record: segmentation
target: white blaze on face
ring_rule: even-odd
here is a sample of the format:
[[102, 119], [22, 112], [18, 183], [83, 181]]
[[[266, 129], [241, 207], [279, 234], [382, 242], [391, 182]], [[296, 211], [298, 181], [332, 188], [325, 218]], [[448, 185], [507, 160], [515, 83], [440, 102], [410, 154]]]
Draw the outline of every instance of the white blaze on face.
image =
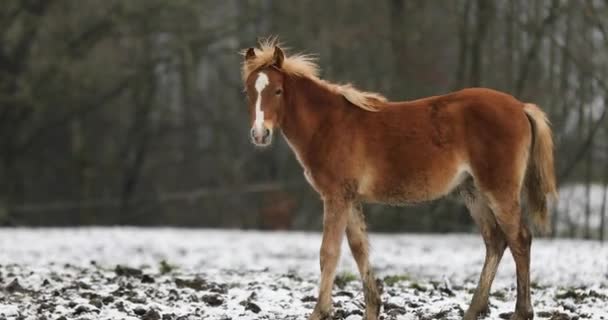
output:
[[257, 98], [255, 108], [255, 117], [254, 128], [260, 132], [263, 130], [264, 117], [264, 113], [261, 109], [262, 92], [269, 83], [268, 77], [264, 72], [260, 72], [256, 80], [255, 84], [255, 88], [257, 92]]

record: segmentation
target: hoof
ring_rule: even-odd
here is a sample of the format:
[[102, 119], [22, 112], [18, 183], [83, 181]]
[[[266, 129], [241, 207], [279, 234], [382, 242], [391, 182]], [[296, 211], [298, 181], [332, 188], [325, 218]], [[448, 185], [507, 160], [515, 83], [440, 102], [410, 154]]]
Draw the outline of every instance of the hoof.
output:
[[510, 320], [532, 320], [534, 319], [534, 315], [533, 311], [528, 311], [520, 312], [516, 311], [511, 315]]
[[372, 310], [366, 308], [365, 315], [364, 313], [363, 320], [377, 320], [379, 315], [379, 309], [373, 310]]
[[490, 310], [488, 305], [478, 309], [474, 309], [470, 308], [466, 311], [464, 316], [463, 319], [466, 320], [475, 320], [479, 319], [484, 318], [490, 314]]
[[315, 308], [315, 309], [311, 315], [309, 316], [308, 320], [330, 320], [332, 319], [331, 314], [331, 310], [329, 310], [321, 311]]
[[503, 319], [516, 320], [532, 320], [534, 319], [534, 315], [533, 311], [529, 311], [521, 312], [516, 311], [516, 312], [501, 313], [499, 317]]

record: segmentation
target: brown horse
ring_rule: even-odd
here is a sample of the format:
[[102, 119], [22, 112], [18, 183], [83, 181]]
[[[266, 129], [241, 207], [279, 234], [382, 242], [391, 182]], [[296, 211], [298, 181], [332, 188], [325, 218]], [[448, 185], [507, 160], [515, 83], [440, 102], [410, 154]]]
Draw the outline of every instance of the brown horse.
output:
[[480, 230], [486, 246], [486, 256], [479, 283], [464, 319], [475, 319], [488, 311], [488, 297], [491, 285], [505, 248], [509, 247], [516, 264], [517, 276], [517, 300], [512, 319], [533, 319], [529, 277], [531, 233], [522, 214], [520, 196], [523, 191], [532, 219], [539, 228], [547, 227], [547, 201], [556, 195], [551, 131], [544, 113], [536, 105], [522, 102], [507, 94], [488, 89], [472, 88], [444, 95], [403, 102], [389, 102], [381, 95], [357, 90], [350, 85], [336, 85], [320, 79], [317, 66], [310, 57], [303, 55], [286, 56], [271, 40], [245, 51], [242, 73], [247, 95], [252, 127], [251, 136], [253, 143], [259, 146], [269, 146], [274, 129], [280, 129], [303, 168], [306, 179], [320, 195], [324, 203], [323, 234], [320, 256], [321, 277], [318, 301], [309, 319], [324, 319], [330, 315], [332, 306], [331, 293], [344, 232], [362, 278], [366, 308], [365, 319], [378, 319], [381, 303], [380, 294], [368, 261], [369, 249], [361, 203], [366, 202], [406, 204], [428, 201], [453, 193], [461, 195]]

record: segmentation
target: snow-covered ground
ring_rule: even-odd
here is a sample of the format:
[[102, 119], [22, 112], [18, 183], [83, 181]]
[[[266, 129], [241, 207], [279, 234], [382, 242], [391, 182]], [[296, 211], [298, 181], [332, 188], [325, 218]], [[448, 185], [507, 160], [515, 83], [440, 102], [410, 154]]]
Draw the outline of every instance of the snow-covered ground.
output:
[[[80, 229], [0, 229], [0, 318], [51, 319], [67, 318], [92, 319], [304, 319], [313, 309], [318, 275], [318, 251], [321, 234], [294, 232], [258, 232], [194, 229], [84, 228]], [[382, 316], [386, 319], [460, 319], [469, 302], [483, 263], [484, 249], [480, 236], [474, 235], [371, 234], [372, 263], [384, 285]], [[608, 319], [608, 245], [588, 241], [539, 239], [534, 241], [532, 255], [533, 300], [537, 318], [569, 318]], [[360, 319], [363, 299], [359, 282], [355, 281], [356, 267], [345, 244], [334, 294], [335, 318]], [[499, 319], [515, 307], [515, 269], [511, 256], [507, 251], [492, 291], [490, 319]]]

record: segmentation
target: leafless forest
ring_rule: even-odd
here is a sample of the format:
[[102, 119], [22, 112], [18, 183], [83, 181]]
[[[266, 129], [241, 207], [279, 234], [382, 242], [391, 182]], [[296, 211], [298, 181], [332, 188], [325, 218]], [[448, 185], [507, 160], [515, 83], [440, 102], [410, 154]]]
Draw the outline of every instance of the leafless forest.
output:
[[[556, 142], [557, 176], [563, 192], [560, 204], [554, 212], [554, 235], [603, 239], [608, 211], [608, 1], [520, 0], [457, 0], [309, 1], [105, 0], [4, 0], [0, 6], [0, 225], [165, 225], [279, 229], [317, 229], [321, 223], [320, 202], [305, 181], [294, 157], [283, 140], [269, 150], [256, 150], [248, 140], [248, 117], [240, 80], [240, 49], [256, 45], [257, 39], [274, 35], [295, 51], [317, 54], [325, 78], [340, 82], [351, 82], [363, 89], [380, 92], [397, 101], [445, 93], [465, 87], [482, 86], [502, 90], [543, 107], [553, 123]], [[446, 200], [420, 206], [401, 208], [371, 206], [367, 208], [372, 231], [468, 231], [474, 227], [464, 207], [458, 201]]]

